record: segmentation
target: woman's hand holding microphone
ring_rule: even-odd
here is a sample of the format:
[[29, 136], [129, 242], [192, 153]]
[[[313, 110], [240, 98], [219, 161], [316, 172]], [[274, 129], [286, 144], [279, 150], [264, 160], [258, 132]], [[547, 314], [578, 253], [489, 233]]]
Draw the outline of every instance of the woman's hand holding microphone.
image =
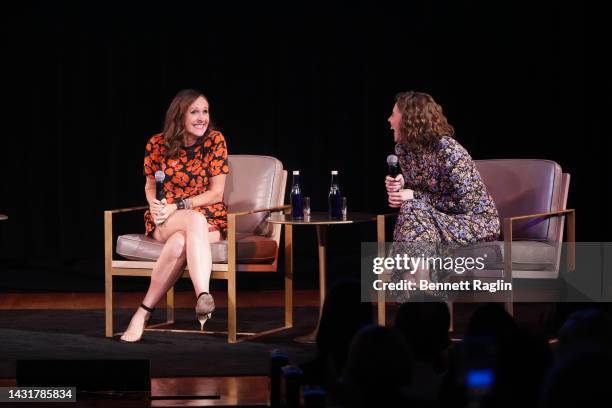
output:
[[150, 203], [150, 209], [154, 222], [158, 226], [162, 226], [169, 216], [177, 210], [177, 205], [173, 203], [174, 204], [168, 204], [165, 198], [160, 201], [156, 199]]
[[394, 178], [388, 175], [387, 175], [385, 179], [385, 184], [388, 195], [388, 201], [391, 208], [400, 208], [403, 202], [409, 200], [414, 199], [414, 194], [413, 190], [407, 189], [403, 189], [404, 183], [404, 179], [402, 174], [399, 174]]

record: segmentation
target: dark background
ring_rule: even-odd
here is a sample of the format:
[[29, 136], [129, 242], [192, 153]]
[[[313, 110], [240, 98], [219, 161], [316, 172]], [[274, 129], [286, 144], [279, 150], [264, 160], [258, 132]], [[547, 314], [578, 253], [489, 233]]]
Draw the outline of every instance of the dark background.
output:
[[[386, 212], [385, 157], [393, 150], [392, 133], [387, 122], [396, 92], [415, 89], [430, 93], [442, 105], [458, 139], [476, 159], [505, 158], [542, 158], [556, 161], [572, 176], [568, 207], [577, 209], [577, 237], [579, 241], [606, 241], [608, 183], [607, 124], [611, 66], [603, 61], [610, 47], [600, 25], [586, 17], [587, 6], [557, 2], [505, 1], [420, 1], [408, 2], [302, 2], [290, 6], [280, 2], [222, 3], [201, 1], [188, 3], [28, 2], [4, 8], [1, 19], [2, 85], [2, 179], [0, 211], [10, 218], [0, 223], [0, 290], [103, 290], [103, 210], [144, 204], [142, 161], [145, 143], [151, 135], [161, 130], [164, 111], [178, 90], [189, 87], [202, 90], [210, 100], [212, 118], [227, 138], [230, 154], [267, 154], [279, 158], [288, 170], [301, 169], [305, 193], [312, 197], [313, 210], [325, 210], [330, 169], [338, 169], [350, 211]], [[333, 228], [329, 238], [330, 277], [359, 274], [359, 242], [375, 240], [374, 224]], [[299, 228], [295, 235], [297, 287], [315, 287], [315, 232]], [[140, 213], [117, 224], [122, 233], [144, 230]], [[241, 284], [257, 288], [257, 281], [245, 277]]]

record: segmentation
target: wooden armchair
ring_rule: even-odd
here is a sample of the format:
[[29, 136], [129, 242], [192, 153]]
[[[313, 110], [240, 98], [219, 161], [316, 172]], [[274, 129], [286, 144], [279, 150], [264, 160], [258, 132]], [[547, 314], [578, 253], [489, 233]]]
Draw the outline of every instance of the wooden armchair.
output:
[[[287, 175], [280, 161], [272, 157], [249, 155], [229, 155], [230, 173], [226, 180], [224, 199], [229, 208], [227, 239], [211, 245], [213, 262], [211, 279], [222, 279], [228, 281], [228, 342], [233, 343], [245, 339], [267, 334], [292, 327], [293, 316], [292, 311], [293, 281], [291, 256], [287, 256], [284, 279], [285, 305], [284, 326], [260, 333], [237, 333], [236, 272], [277, 272], [280, 239], [282, 226], [269, 224], [266, 220], [271, 212], [289, 211], [291, 206], [283, 205]], [[105, 211], [104, 215], [105, 237], [105, 337], [113, 337], [113, 276], [132, 276], [149, 277], [164, 244], [141, 234], [122, 235], [118, 237], [115, 252], [113, 248], [113, 217], [119, 214], [132, 211], [143, 211], [149, 207], [138, 207]], [[174, 288], [166, 294], [166, 322], [156, 325], [148, 326], [146, 330], [172, 330], [159, 328], [174, 323]], [[291, 247], [291, 231], [287, 229], [285, 240], [286, 247]], [[114, 252], [126, 259], [114, 259]], [[189, 277], [187, 269], [181, 277]]]
[[[476, 165], [488, 190], [495, 200], [502, 223], [502, 241], [480, 243], [468, 249], [481, 253], [494, 254], [487, 260], [485, 269], [461, 276], [461, 279], [477, 278], [483, 281], [502, 279], [506, 282], [511, 282], [515, 278], [540, 279], [556, 279], [559, 275], [561, 250], [563, 239], [565, 217], [567, 216], [567, 271], [573, 271], [575, 267], [575, 209], [566, 209], [569, 186], [570, 175], [562, 172], [561, 167], [556, 163], [548, 160], [526, 159], [500, 159], [496, 160], [476, 160]], [[378, 230], [379, 256], [384, 256], [385, 228], [385, 220], [398, 214], [385, 214], [378, 216], [377, 222]], [[385, 325], [385, 293], [381, 291], [378, 294], [378, 318], [379, 324]], [[505, 295], [504, 303], [507, 311], [513, 314], [513, 291]]]

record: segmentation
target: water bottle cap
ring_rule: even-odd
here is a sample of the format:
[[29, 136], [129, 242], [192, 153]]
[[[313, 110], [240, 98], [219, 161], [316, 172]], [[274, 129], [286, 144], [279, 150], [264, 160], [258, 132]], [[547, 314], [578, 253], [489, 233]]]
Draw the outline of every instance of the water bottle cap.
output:
[[291, 173], [294, 175], [299, 175], [299, 173], [300, 175], [299, 170], [295, 170]]
[[331, 173], [331, 175], [338, 175], [338, 171], [336, 170], [332, 170]]

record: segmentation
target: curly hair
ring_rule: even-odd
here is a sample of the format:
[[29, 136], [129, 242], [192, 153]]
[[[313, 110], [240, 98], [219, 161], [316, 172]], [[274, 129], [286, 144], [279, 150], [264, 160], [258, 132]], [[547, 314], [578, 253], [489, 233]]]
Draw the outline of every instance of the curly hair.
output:
[[395, 100], [402, 117], [400, 125], [400, 132], [399, 143], [407, 147], [419, 149], [433, 147], [443, 136], [454, 137], [454, 129], [448, 122], [443, 113], [442, 107], [428, 94], [412, 91], [397, 93]]
[[[184, 121], [185, 115], [188, 109], [197, 98], [202, 97], [208, 102], [208, 98], [201, 92], [191, 89], [185, 89], [178, 92], [172, 101], [166, 113], [165, 117], [163, 133], [165, 145], [168, 149], [165, 154], [167, 158], [175, 158], [179, 156], [179, 151], [183, 145], [184, 141], [184, 137], [186, 133]], [[211, 118], [204, 136], [206, 136], [214, 129]]]

